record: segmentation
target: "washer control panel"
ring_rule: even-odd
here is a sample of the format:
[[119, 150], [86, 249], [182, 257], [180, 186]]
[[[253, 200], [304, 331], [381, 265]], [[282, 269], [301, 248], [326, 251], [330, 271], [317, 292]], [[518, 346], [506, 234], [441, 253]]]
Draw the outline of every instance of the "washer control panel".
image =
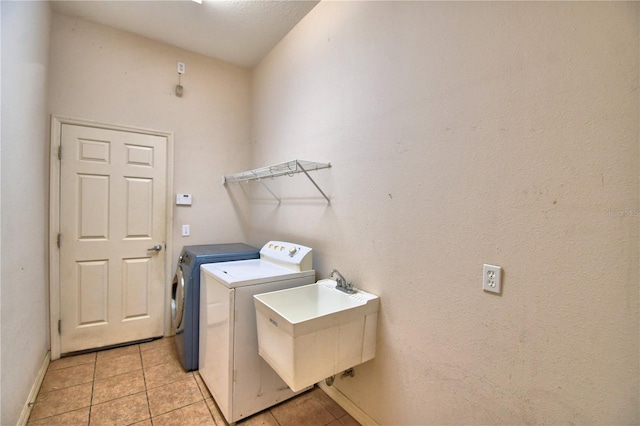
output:
[[299, 271], [312, 270], [312, 249], [308, 247], [293, 243], [278, 241], [270, 241], [263, 246], [260, 252], [261, 259], [269, 261], [286, 267], [293, 270]]

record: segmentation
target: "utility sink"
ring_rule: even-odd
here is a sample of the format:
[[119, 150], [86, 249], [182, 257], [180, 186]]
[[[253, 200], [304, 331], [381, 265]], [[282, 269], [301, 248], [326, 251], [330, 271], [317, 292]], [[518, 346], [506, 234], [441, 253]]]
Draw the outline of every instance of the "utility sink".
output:
[[259, 354], [281, 377], [294, 392], [374, 358], [375, 354], [377, 317], [379, 306], [379, 297], [359, 290], [351, 295], [336, 289], [336, 280], [325, 279], [313, 284], [273, 292], [254, 295], [256, 314]]

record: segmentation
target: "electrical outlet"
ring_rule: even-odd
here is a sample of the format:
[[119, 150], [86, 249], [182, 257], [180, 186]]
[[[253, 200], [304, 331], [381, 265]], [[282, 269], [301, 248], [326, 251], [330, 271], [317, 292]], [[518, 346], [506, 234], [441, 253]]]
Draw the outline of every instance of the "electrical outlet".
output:
[[190, 236], [190, 225], [182, 225], [182, 236]]
[[501, 267], [487, 264], [483, 264], [483, 290], [490, 292], [501, 294]]
[[179, 62], [177, 64], [177, 68], [178, 74], [185, 74], [186, 70], [186, 68], [185, 63]]

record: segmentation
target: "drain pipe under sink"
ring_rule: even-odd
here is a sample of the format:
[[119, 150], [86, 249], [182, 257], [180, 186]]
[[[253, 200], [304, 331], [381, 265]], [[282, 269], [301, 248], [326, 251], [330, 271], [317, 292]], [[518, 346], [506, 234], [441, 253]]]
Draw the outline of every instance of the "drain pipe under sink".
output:
[[[351, 377], [355, 377], [355, 372], [354, 368], [350, 368], [346, 370], [341, 374], [341, 378]], [[327, 386], [332, 386], [335, 380], [336, 375], [332, 375], [332, 376], [325, 378], [325, 382]]]

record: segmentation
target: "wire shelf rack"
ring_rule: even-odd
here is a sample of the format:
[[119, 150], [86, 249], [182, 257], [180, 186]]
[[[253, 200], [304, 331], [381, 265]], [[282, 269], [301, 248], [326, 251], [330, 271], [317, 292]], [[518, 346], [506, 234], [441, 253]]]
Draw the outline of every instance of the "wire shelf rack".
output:
[[267, 178], [275, 178], [281, 176], [292, 176], [299, 173], [304, 173], [307, 177], [314, 185], [327, 201], [330, 205], [330, 200], [311, 177], [308, 172], [332, 167], [330, 163], [322, 163], [310, 161], [294, 159], [289, 161], [238, 173], [230, 175], [223, 176], [223, 186], [229, 182], [234, 183], [238, 183], [254, 181], [260, 182], [279, 202], [281, 201], [265, 184], [263, 180]]

